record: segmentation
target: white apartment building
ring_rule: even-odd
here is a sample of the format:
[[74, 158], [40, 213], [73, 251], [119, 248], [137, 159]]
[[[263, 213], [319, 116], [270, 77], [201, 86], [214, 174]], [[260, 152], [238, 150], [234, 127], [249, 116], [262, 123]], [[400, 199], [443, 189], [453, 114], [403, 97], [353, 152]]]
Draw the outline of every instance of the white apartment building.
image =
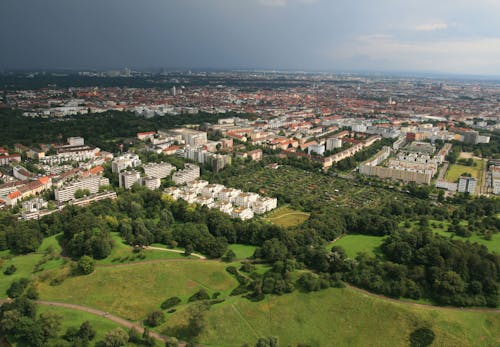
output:
[[151, 163], [143, 165], [144, 173], [148, 176], [156, 177], [160, 179], [167, 177], [175, 170], [175, 167], [168, 163], [165, 163], [161, 162], [163, 163]]
[[231, 203], [235, 202], [237, 196], [242, 193], [242, 191], [237, 189], [229, 188], [225, 188], [219, 192], [217, 198], [222, 201]]
[[92, 194], [98, 193], [100, 186], [104, 186], [109, 185], [109, 179], [101, 176], [90, 176], [73, 181], [66, 185], [62, 187], [55, 190], [55, 200], [60, 203], [68, 201], [74, 200], [76, 191], [81, 190], [88, 190]]
[[326, 150], [331, 150], [342, 147], [342, 140], [343, 139], [334, 137], [332, 138], [328, 138], [326, 141]]
[[112, 163], [112, 172], [114, 173], [118, 173], [128, 168], [129, 167], [134, 168], [140, 166], [142, 163], [138, 156], [138, 155], [131, 153], [127, 153], [115, 158]]
[[259, 195], [255, 193], [241, 193], [234, 199], [234, 204], [241, 207], [248, 208], [252, 206], [254, 202], [256, 202], [259, 197]]
[[272, 210], [276, 208], [277, 206], [277, 200], [276, 198], [266, 197], [259, 197], [252, 205], [251, 207], [254, 213], [257, 214], [262, 214]]
[[209, 184], [204, 187], [203, 188], [201, 191], [202, 196], [207, 197], [211, 197], [215, 198], [217, 197], [219, 192], [223, 190], [225, 187], [224, 185], [218, 184]]
[[188, 188], [195, 191], [197, 195], [198, 194], [201, 194], [202, 191], [204, 187], [205, 187], [209, 184], [208, 181], [202, 180], [194, 180], [196, 181], [189, 182], [187, 185]]
[[254, 213], [251, 209], [247, 208], [243, 208], [239, 207], [241, 208], [234, 208], [231, 213], [231, 217], [234, 218], [239, 218], [243, 220], [247, 220], [252, 218], [254, 217]]
[[119, 186], [124, 188], [126, 189], [130, 189], [135, 183], [139, 182], [140, 178], [140, 174], [133, 170], [131, 171], [124, 171], [119, 173]]
[[84, 138], [82, 137], [69, 137], [68, 139], [67, 137], [67, 142], [69, 145], [70, 146], [83, 146], [84, 144]]
[[147, 177], [142, 177], [140, 181], [142, 186], [144, 186], [152, 190], [154, 190], [160, 188], [161, 184], [161, 182], [160, 178], [151, 176], [145, 176]]
[[200, 177], [200, 167], [196, 165], [192, 164], [185, 164], [185, 168], [183, 170], [175, 172], [172, 177], [172, 180], [178, 185], [187, 183], [192, 181]]

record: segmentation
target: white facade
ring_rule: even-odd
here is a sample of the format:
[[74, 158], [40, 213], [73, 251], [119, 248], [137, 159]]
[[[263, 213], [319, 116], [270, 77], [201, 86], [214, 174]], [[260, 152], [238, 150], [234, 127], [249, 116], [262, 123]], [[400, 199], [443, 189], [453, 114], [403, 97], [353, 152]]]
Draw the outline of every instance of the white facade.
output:
[[138, 172], [134, 171], [125, 171], [119, 173], [119, 186], [124, 188], [126, 189], [130, 189], [133, 185], [134, 184], [140, 180], [140, 175]]
[[200, 177], [200, 167], [196, 165], [192, 164], [185, 164], [185, 169], [174, 173], [172, 177], [172, 180], [178, 185], [190, 182]]
[[141, 165], [142, 163], [138, 156], [135, 154], [129, 153], [127, 153], [123, 155], [115, 158], [112, 163], [112, 172], [114, 173], [118, 173], [128, 168], [129, 167], [134, 168]]
[[465, 177], [460, 177], [458, 184], [458, 192], [463, 193], [465, 193], [474, 194], [476, 189], [476, 180], [475, 178]]
[[147, 176], [142, 178], [141, 179], [141, 185], [153, 190], [160, 188], [161, 184], [161, 182], [160, 178], [151, 176]]
[[74, 181], [62, 187], [55, 190], [55, 200], [59, 202], [64, 202], [74, 200], [76, 191], [81, 190], [88, 190], [92, 194], [98, 193], [100, 186], [104, 186], [109, 185], [109, 179], [99, 176], [90, 176]]
[[150, 163], [143, 165], [143, 167], [144, 171], [147, 176], [157, 177], [157, 178], [161, 179], [169, 176], [175, 169], [175, 167], [168, 163]]

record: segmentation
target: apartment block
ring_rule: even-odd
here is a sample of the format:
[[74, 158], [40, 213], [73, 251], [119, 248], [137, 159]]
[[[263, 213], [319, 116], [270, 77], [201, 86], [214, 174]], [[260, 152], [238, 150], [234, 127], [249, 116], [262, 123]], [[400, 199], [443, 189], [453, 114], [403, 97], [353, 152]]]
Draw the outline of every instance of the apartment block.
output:
[[94, 194], [99, 191], [99, 187], [109, 185], [109, 179], [99, 176], [89, 176], [71, 182], [55, 190], [55, 200], [60, 203], [70, 201], [75, 199], [75, 195], [76, 191], [81, 190], [89, 190], [90, 194]]
[[146, 164], [142, 166], [146, 175], [149, 176], [156, 177], [160, 179], [167, 177], [175, 170], [175, 167], [168, 163], [162, 163], [164, 162], [160, 163], [152, 163]]
[[175, 172], [172, 177], [172, 180], [178, 185], [187, 183], [192, 181], [200, 177], [200, 167], [196, 165], [192, 164], [185, 164], [185, 168], [182, 170]]
[[122, 187], [126, 189], [130, 189], [133, 185], [133, 184], [138, 183], [140, 179], [140, 174], [136, 171], [132, 170], [130, 171], [124, 171], [119, 173], [119, 186]]

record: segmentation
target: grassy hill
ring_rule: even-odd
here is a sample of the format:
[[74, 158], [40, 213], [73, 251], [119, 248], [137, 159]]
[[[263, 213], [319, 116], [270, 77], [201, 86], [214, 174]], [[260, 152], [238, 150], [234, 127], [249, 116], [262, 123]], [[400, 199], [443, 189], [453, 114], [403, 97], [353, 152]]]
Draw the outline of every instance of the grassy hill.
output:
[[[295, 345], [302, 342], [311, 346], [408, 346], [408, 337], [413, 330], [422, 326], [431, 327], [437, 336], [433, 346], [491, 346], [500, 344], [500, 313], [469, 312], [460, 310], [419, 307], [408, 304], [393, 302], [368, 295], [349, 288], [342, 289], [330, 289], [309, 294], [297, 292], [282, 296], [271, 296], [261, 302], [253, 302], [240, 298], [233, 298], [221, 304], [213, 306], [208, 313], [206, 326], [198, 341], [209, 346], [239, 346], [246, 342], [254, 343], [259, 336], [278, 336], [281, 346]], [[161, 329], [167, 333], [186, 324], [186, 312], [182, 311], [174, 314]]]

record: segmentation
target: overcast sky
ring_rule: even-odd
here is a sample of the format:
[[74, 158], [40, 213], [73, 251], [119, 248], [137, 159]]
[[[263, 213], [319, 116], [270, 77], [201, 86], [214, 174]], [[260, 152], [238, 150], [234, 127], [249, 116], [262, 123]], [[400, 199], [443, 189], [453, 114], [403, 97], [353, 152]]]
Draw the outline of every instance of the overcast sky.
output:
[[411, 71], [468, 74], [500, 75], [500, 0], [0, 0], [0, 69], [21, 68], [122, 68], [126, 66], [134, 68], [251, 68], [344, 71]]

